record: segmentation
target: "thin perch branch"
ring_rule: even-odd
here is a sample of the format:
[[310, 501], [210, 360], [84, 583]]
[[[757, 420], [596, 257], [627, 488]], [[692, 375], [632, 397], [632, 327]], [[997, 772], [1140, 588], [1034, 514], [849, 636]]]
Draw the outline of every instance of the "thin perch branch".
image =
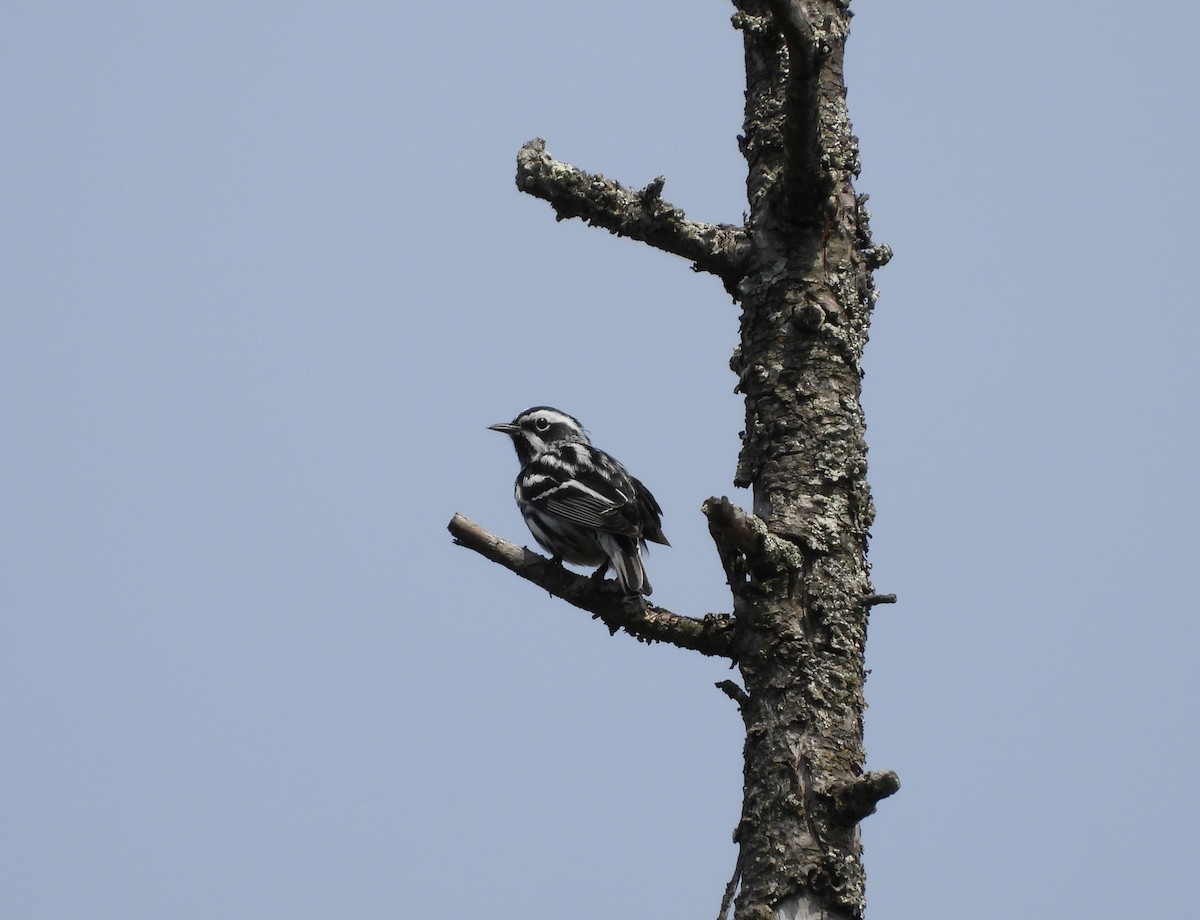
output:
[[457, 544], [469, 548], [598, 618], [614, 633], [621, 628], [643, 642], [664, 642], [707, 655], [731, 658], [735, 624], [731, 615], [711, 613], [700, 619], [680, 615], [626, 594], [613, 581], [597, 582], [593, 577], [575, 574], [549, 559], [494, 535], [475, 522], [460, 514], [455, 514], [448, 527]]
[[738, 706], [740, 710], [744, 710], [750, 703], [750, 698], [743, 688], [730, 679], [715, 683], [715, 687], [720, 690], [732, 699]]
[[739, 855], [736, 861], [734, 871], [732, 876], [726, 887], [720, 907], [717, 920], [726, 920], [729, 914], [730, 909], [740, 881], [742, 872], [742, 862], [741, 853], [739, 849]]
[[520, 190], [551, 203], [559, 220], [578, 217], [590, 225], [604, 228], [617, 235], [637, 240], [692, 261], [696, 269], [718, 275], [729, 289], [743, 276], [750, 251], [750, 243], [744, 231], [734, 226], [706, 224], [686, 219], [685, 212], [660, 198], [665, 178], [658, 177], [638, 193], [598, 174], [591, 174], [551, 158], [546, 152], [544, 138], [534, 138], [518, 151], [516, 184]]

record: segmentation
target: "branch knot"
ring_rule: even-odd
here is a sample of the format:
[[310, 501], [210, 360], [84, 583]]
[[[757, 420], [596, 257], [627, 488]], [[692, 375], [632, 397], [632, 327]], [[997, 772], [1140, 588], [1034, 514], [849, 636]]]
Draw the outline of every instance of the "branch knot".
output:
[[702, 510], [709, 520], [709, 529], [725, 569], [730, 586], [736, 591], [745, 589], [752, 579], [762, 580], [785, 572], [794, 583], [804, 566], [803, 554], [795, 543], [772, 534], [764, 520], [736, 506], [726, 497], [713, 497], [703, 503]]
[[856, 823], [875, 812], [879, 801], [894, 794], [900, 787], [899, 779], [895, 771], [870, 771], [852, 780], [834, 784], [826, 790], [825, 795], [830, 801], [834, 812], [848, 823]]

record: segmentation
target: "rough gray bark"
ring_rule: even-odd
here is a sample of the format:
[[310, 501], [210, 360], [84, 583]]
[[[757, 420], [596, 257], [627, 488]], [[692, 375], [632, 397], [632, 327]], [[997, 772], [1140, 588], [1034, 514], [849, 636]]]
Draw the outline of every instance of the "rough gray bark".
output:
[[859, 158], [845, 104], [842, 63], [850, 15], [848, 0], [735, 0], [733, 23], [743, 36], [747, 82], [742, 151], [747, 161], [748, 218], [741, 227], [695, 223], [661, 199], [661, 178], [638, 193], [550, 158], [541, 139], [527, 143], [518, 156], [518, 188], [549, 201], [560, 219], [573, 216], [694, 261], [696, 268], [716, 274], [741, 307], [741, 340], [730, 363], [745, 399], [746, 421], [734, 483], [753, 490], [753, 515], [717, 497], [703, 505], [733, 596], [733, 614], [694, 619], [614, 596], [614, 589], [546, 566], [527, 550], [498, 555], [492, 535], [452, 527], [458, 540], [602, 618], [609, 628], [729, 658], [738, 665], [743, 684], [725, 680], [718, 686], [737, 702], [745, 723], [743, 811], [734, 835], [739, 847], [737, 868], [720, 909], [723, 918], [736, 891], [735, 920], [862, 917], [865, 899], [858, 823], [899, 786], [894, 772], [863, 772], [864, 650], [869, 610], [895, 598], [873, 592], [866, 555], [868, 534], [874, 511], [866, 478], [866, 447], [860, 399], [861, 359], [875, 296], [871, 272], [890, 258], [888, 247], [872, 245], [864, 201], [853, 189]]

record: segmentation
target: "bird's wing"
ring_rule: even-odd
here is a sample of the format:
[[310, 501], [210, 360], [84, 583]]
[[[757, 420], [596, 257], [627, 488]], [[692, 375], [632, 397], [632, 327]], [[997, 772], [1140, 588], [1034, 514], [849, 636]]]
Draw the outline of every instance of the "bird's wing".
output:
[[591, 463], [559, 463], [555, 457], [538, 457], [528, 466], [524, 477], [525, 497], [530, 504], [546, 513], [585, 527], [636, 537], [641, 535], [641, 518], [636, 490], [630, 478], [619, 465], [598, 451], [591, 451]]

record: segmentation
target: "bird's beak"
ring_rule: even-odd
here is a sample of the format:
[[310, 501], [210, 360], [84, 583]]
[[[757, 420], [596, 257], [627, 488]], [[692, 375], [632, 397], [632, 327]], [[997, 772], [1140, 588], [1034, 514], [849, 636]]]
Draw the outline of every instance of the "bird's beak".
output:
[[498, 423], [493, 425], [488, 426], [488, 430], [496, 431], [502, 433], [507, 434], [511, 436], [514, 432], [519, 431], [519, 427], [510, 423]]

